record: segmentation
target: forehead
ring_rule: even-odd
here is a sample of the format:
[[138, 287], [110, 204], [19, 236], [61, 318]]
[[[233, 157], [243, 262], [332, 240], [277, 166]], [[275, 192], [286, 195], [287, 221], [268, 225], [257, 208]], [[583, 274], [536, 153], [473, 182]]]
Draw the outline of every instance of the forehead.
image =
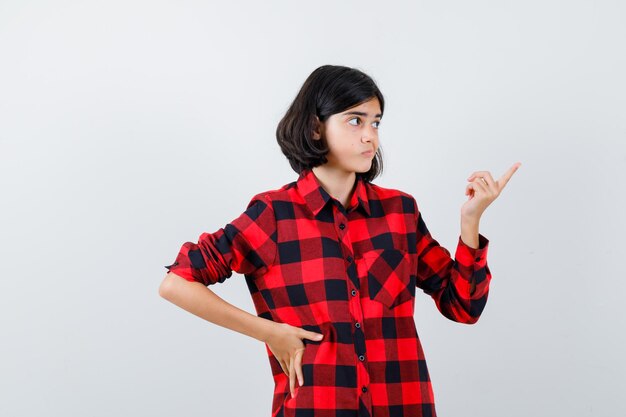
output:
[[371, 99], [358, 105], [348, 109], [340, 113], [338, 113], [342, 116], [347, 115], [358, 115], [371, 118], [382, 117], [379, 100], [375, 97]]

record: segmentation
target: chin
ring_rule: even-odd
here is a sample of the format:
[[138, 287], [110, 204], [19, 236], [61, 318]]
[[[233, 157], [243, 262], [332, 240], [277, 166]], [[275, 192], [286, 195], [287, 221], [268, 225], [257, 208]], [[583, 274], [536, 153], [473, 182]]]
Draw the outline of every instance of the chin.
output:
[[355, 170], [355, 172], [363, 173], [367, 173], [371, 168], [372, 166], [372, 162], [370, 161], [369, 163], [362, 165], [361, 169]]
[[347, 166], [343, 167], [343, 170], [347, 172], [362, 173], [366, 173], [370, 170], [372, 165], [371, 161], [368, 163], [364, 163], [356, 164], [351, 166]]

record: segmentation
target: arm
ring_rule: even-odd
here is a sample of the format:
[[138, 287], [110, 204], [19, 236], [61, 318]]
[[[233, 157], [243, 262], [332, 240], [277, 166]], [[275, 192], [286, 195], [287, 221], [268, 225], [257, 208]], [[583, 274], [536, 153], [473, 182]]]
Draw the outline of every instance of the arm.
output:
[[159, 288], [159, 295], [187, 311], [210, 322], [254, 338], [265, 343], [269, 352], [288, 376], [292, 395], [294, 394], [296, 375], [301, 386], [303, 379], [301, 365], [301, 358], [305, 349], [303, 338], [319, 341], [323, 335], [284, 323], [273, 321], [247, 312], [225, 301], [207, 287], [222, 282], [232, 275], [232, 270], [251, 279], [265, 274], [275, 261], [278, 248], [276, 220], [270, 196], [262, 193], [252, 198], [245, 212], [225, 226], [213, 233], [202, 233], [197, 242], [186, 242], [182, 245], [174, 262], [166, 267], [169, 271]]
[[303, 386], [302, 356], [306, 347], [302, 339], [306, 338], [318, 342], [323, 339], [323, 334], [310, 331], [284, 323], [280, 323], [250, 314], [225, 301], [200, 282], [191, 282], [171, 272], [166, 275], [159, 288], [159, 295], [189, 312], [210, 322], [251, 337], [264, 342], [274, 358], [288, 377], [290, 390], [293, 398], [297, 378], [299, 385]]
[[491, 275], [487, 262], [487, 253], [489, 240], [484, 236], [478, 233], [478, 223], [463, 219], [461, 235], [458, 240], [454, 258], [452, 258], [449, 251], [438, 243], [431, 235], [425, 223], [421, 212], [415, 202], [415, 211], [417, 218], [417, 286], [433, 298], [439, 311], [450, 320], [461, 323], [472, 324], [477, 322], [485, 306], [487, 300]]
[[253, 197], [247, 208], [241, 215], [213, 233], [203, 232], [197, 242], [186, 242], [182, 244], [174, 262], [166, 267], [168, 273], [159, 288], [159, 295], [189, 312], [208, 321], [264, 341], [273, 321], [246, 312], [225, 301], [207, 287], [223, 282], [232, 275], [232, 270], [251, 278], [265, 273], [273, 262], [277, 252], [276, 237], [276, 222], [270, 198], [262, 193]]
[[450, 253], [432, 238], [415, 204], [415, 212], [418, 217], [417, 233], [418, 259], [417, 285], [432, 296], [442, 314], [454, 321], [470, 324], [476, 323], [481, 314], [487, 301], [491, 276], [487, 261], [488, 239], [478, 232], [479, 219], [484, 211], [500, 194], [521, 163], [517, 162], [496, 181], [488, 171], [476, 171], [469, 176], [465, 194], [470, 197], [461, 208], [461, 231], [454, 259], [450, 258]]
[[191, 282], [171, 272], [166, 275], [159, 288], [160, 296], [185, 310], [207, 321], [251, 337], [263, 342], [267, 341], [275, 322], [249, 313], [227, 302], [206, 286], [199, 282]]

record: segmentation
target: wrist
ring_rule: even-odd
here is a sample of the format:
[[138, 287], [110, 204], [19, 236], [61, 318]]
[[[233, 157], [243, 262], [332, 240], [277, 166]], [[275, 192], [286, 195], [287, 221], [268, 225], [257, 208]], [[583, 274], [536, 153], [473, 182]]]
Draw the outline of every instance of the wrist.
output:
[[478, 227], [480, 220], [480, 216], [470, 215], [461, 214], [461, 226], [465, 225], [470, 226], [468, 227], [474, 226]]
[[479, 242], [479, 220], [473, 217], [468, 217], [462, 216], [461, 221], [461, 240], [468, 246], [472, 248], [478, 248]]
[[259, 331], [257, 339], [263, 343], [267, 343], [269, 339], [273, 336], [277, 328], [277, 323], [271, 320], [263, 318], [259, 318], [260, 322]]

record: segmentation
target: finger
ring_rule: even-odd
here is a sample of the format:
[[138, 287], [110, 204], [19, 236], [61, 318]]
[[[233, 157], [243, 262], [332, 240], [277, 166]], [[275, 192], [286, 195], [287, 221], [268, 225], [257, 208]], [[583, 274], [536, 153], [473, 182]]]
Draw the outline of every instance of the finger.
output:
[[303, 375], [301, 367], [301, 360], [303, 355], [304, 349], [303, 347], [302, 349], [297, 351], [295, 355], [295, 362], [294, 366], [299, 385], [300, 386], [304, 385], [303, 384]]
[[323, 338], [323, 334], [310, 331], [307, 331], [303, 329], [303, 331], [300, 336], [302, 337], [300, 338], [306, 338], [312, 340], [318, 341], [322, 339]]
[[483, 181], [481, 178], [477, 178], [471, 183], [475, 185], [474, 191], [480, 191], [481, 194], [487, 194], [487, 186]]
[[506, 185], [512, 176], [517, 170], [521, 165], [521, 163], [517, 162], [506, 171], [499, 179], [500, 189], [503, 189]]
[[[483, 178], [485, 183], [488, 185], [488, 189], [490, 189], [494, 195], [498, 195], [506, 183], [502, 178], [504, 178], [504, 176], [497, 181], [494, 180], [493, 177], [489, 171], [477, 171], [471, 174], [467, 181], [477, 178]], [[505, 175], [510, 173], [508, 171]]]
[[482, 177], [490, 190], [492, 190], [492, 192], [497, 193], [498, 189], [498, 185], [494, 179], [489, 171], [486, 171], [483, 177]]
[[484, 186], [485, 192], [487, 196], [492, 197], [499, 195], [499, 186], [494, 180], [490, 173], [487, 171], [479, 178]]
[[284, 373], [288, 376], [289, 374], [288, 367], [286, 363], [282, 360], [279, 360], [279, 363]]
[[485, 172], [483, 171], [474, 171], [467, 179], [468, 181], [472, 181], [476, 176], [481, 174]]
[[470, 199], [474, 197], [475, 191], [473, 185], [473, 183], [469, 183], [466, 188], [466, 191], [465, 195], [467, 195], [471, 198]]
[[478, 189], [475, 182], [471, 182], [466, 186], [466, 190], [465, 195], [470, 195], [468, 196], [473, 197]]
[[291, 396], [292, 398], [294, 397], [295, 385], [294, 361], [292, 357], [290, 357], [289, 362], [289, 383]]
[[486, 176], [484, 175], [488, 174], [488, 171], [474, 171], [467, 179], [469, 182], [477, 177]]

